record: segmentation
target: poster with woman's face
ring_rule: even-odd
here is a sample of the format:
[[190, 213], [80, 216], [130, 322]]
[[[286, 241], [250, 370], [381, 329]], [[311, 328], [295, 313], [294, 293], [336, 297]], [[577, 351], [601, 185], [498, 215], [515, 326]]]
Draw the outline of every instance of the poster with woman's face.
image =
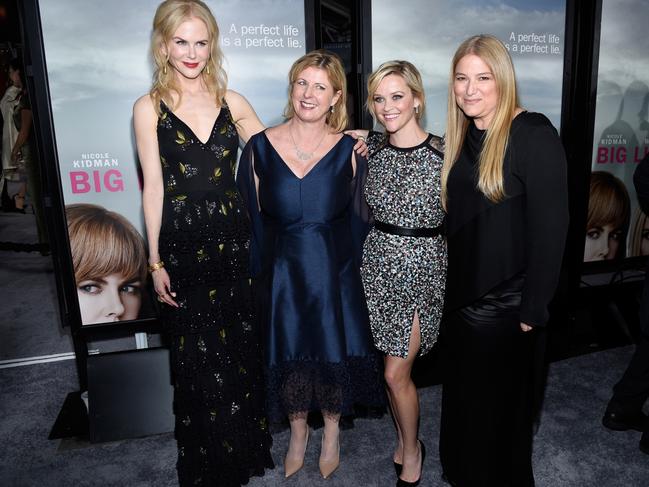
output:
[[[109, 2], [94, 0], [41, 0], [39, 4], [61, 178], [82, 324], [91, 324], [150, 317], [155, 315], [155, 307], [147, 290], [145, 230], [141, 202], [141, 184], [132, 124], [132, 103], [150, 89], [153, 71], [150, 50], [151, 25], [159, 0], [116, 0]], [[207, 4], [217, 19], [228, 78], [228, 87], [244, 95], [251, 103], [262, 121], [269, 126], [280, 122], [286, 99], [288, 71], [293, 61], [305, 53], [305, 28], [304, 3], [287, 0], [207, 0]]]
[[649, 152], [649, 38], [646, 34], [646, 15], [638, 15], [647, 11], [647, 0], [603, 0], [599, 56], [597, 97], [588, 218], [585, 239], [584, 262], [649, 255], [649, 246], [646, 217], [639, 208], [633, 184], [633, 174], [638, 164]]
[[609, 172], [601, 171], [593, 171], [590, 179], [589, 202], [584, 252], [584, 262], [619, 259], [625, 255], [625, 246], [631, 208], [629, 194], [624, 182]]
[[119, 321], [134, 320], [141, 316], [143, 302], [146, 298], [147, 258], [144, 239], [138, 230], [122, 215], [99, 205], [84, 203], [66, 205], [66, 215], [73, 266], [82, 325]]

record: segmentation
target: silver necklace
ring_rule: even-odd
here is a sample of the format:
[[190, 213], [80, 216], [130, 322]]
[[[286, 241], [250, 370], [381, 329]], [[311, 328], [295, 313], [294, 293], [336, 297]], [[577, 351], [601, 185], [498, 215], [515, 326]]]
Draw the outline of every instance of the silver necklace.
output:
[[303, 151], [298, 147], [296, 143], [291, 129], [291, 125], [289, 125], [289, 132], [294, 148], [298, 160], [305, 162], [313, 158], [314, 155], [319, 148], [327, 134], [326, 129], [323, 135], [316, 147], [311, 152], [307, 152]]

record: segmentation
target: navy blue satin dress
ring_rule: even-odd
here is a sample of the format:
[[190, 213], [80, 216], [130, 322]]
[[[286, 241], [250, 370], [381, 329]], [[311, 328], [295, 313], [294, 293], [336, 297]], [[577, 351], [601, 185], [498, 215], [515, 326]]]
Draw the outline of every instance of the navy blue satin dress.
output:
[[[363, 242], [368, 230], [368, 215], [361, 188], [367, 171], [365, 159], [356, 155], [357, 170], [355, 175], [351, 162], [354, 140], [346, 135], [301, 179], [289, 169], [263, 132], [251, 138], [241, 157], [238, 182], [249, 209], [253, 230], [251, 246], [251, 267], [258, 276], [261, 320], [264, 333], [268, 411], [271, 420], [279, 420], [296, 413], [317, 410], [332, 414], [351, 414], [356, 404], [379, 406], [384, 402], [379, 358], [373, 346], [359, 268]], [[252, 170], [259, 179], [258, 194], [255, 190]]]

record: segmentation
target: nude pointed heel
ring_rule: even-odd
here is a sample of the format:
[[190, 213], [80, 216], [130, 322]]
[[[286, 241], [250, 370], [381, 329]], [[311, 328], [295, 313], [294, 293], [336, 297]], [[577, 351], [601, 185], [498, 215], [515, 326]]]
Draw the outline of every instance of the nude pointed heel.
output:
[[284, 463], [285, 475], [285, 479], [293, 475], [299, 471], [303, 467], [304, 463], [304, 458], [308, 444], [309, 436], [309, 429], [307, 426], [305, 444], [303, 452], [300, 458], [289, 458], [288, 453], [285, 457]]
[[337, 444], [337, 450], [335, 459], [327, 461], [323, 459], [322, 455], [322, 451], [324, 444], [324, 434], [323, 432], [321, 447], [321, 455], [319, 461], [319, 467], [321, 475], [325, 479], [329, 478], [335, 471], [339, 467], [340, 461], [340, 440], [338, 437]]

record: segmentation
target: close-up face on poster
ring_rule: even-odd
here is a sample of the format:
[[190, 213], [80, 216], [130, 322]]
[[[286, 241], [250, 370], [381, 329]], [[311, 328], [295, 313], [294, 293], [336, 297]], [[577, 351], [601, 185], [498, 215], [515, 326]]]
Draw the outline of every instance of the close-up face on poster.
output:
[[[147, 263], [146, 240], [141, 199], [141, 186], [132, 121], [133, 102], [151, 88], [153, 65], [150, 50], [152, 20], [159, 1], [151, 0], [102, 2], [98, 0], [43, 0], [39, 3], [61, 180], [82, 325], [151, 317], [155, 314], [147, 288]], [[304, 3], [287, 0], [207, 0], [218, 22], [229, 88], [240, 93], [248, 99], [265, 125], [281, 122], [287, 89], [287, 74], [292, 63], [305, 52], [305, 28]]]
[[388, 0], [372, 0], [372, 64], [375, 69], [383, 62], [394, 59], [404, 59], [410, 61], [420, 70], [424, 84], [427, 108], [424, 123], [427, 130], [438, 135], [444, 135], [449, 71], [453, 54], [462, 41], [469, 36], [482, 33], [495, 35], [507, 46], [515, 67], [520, 101], [526, 110], [544, 113], [556, 128], [560, 128], [564, 51], [565, 11], [566, 0], [507, 0], [498, 2], [474, 0], [415, 0], [408, 2], [410, 14], [405, 16], [402, 5]]
[[649, 255], [649, 220], [639, 207], [633, 183], [633, 175], [638, 164], [649, 152], [649, 65], [646, 61], [649, 44], [646, 34], [647, 27], [644, 17], [638, 14], [647, 10], [647, 2], [643, 0], [604, 0], [602, 4], [601, 39], [599, 55], [596, 114], [595, 119], [587, 227], [585, 238], [584, 262], [608, 260]]

